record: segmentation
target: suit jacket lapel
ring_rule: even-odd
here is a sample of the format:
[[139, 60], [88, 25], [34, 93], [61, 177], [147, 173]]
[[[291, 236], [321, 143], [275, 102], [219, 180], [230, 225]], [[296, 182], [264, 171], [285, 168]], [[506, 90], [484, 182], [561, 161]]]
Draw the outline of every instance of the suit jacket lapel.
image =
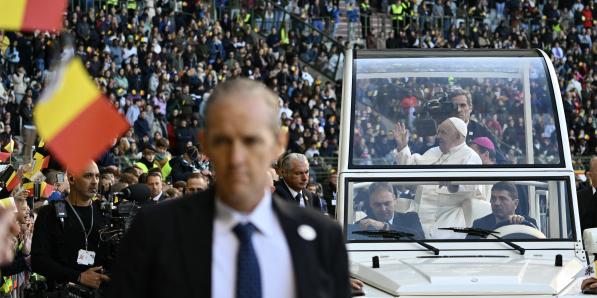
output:
[[305, 199], [305, 205], [308, 207], [312, 208], [314, 203], [313, 201], [313, 197], [305, 190], [302, 191], [302, 192]]
[[307, 241], [301, 238], [298, 233], [298, 228], [301, 223], [293, 215], [292, 206], [275, 199], [273, 202], [273, 207], [281, 225], [287, 241], [291, 256], [294, 271], [295, 281], [295, 286], [297, 293], [297, 297], [312, 297], [311, 290], [308, 286], [311, 284], [310, 279], [314, 276], [310, 273], [312, 269], [308, 266], [309, 262], [305, 262], [305, 255], [311, 253], [307, 246]]
[[193, 200], [181, 210], [178, 220], [179, 229], [178, 229], [182, 250], [182, 261], [185, 267], [185, 276], [187, 280], [188, 288], [193, 291], [192, 297], [209, 297], [211, 294], [211, 275], [212, 245], [213, 227], [215, 204], [215, 190], [212, 188], [203, 193], [197, 194], [191, 198], [181, 198], [187, 200]]
[[290, 200], [297, 203], [295, 198], [290, 191], [290, 190], [283, 179], [281, 179], [279, 180], [280, 188]]

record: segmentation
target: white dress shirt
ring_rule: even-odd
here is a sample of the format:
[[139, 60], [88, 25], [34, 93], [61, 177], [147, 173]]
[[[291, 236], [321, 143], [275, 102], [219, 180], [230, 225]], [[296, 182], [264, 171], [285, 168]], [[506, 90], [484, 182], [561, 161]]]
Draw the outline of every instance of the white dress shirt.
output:
[[164, 192], [160, 192], [159, 194], [152, 198], [152, 199], [154, 202], [158, 202], [163, 193]]
[[[301, 190], [301, 199], [299, 203], [300, 208], [301, 207], [305, 207], [306, 206], [306, 202], [307, 198]], [[293, 190], [284, 180], [284, 182], [286, 186], [290, 191], [291, 194], [293, 198], [297, 198], [295, 197], [300, 193]]]
[[259, 263], [261, 278], [263, 298], [295, 297], [295, 283], [291, 255], [282, 227], [273, 209], [272, 203], [271, 192], [266, 190], [261, 201], [255, 209], [249, 214], [240, 212], [226, 205], [216, 197], [215, 204], [215, 213], [212, 248], [212, 261], [211, 298], [236, 298], [236, 291], [237, 257], [239, 245], [238, 239], [232, 229], [239, 223], [251, 222], [258, 230], [252, 235], [252, 241]]

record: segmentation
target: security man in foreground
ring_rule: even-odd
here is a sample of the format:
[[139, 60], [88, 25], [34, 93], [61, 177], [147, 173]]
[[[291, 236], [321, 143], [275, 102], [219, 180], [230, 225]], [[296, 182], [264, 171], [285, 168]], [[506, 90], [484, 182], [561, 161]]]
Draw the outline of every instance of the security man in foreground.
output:
[[267, 174], [272, 161], [279, 157], [286, 147], [287, 136], [281, 132], [278, 120], [278, 96], [261, 83], [245, 79], [237, 79], [218, 84], [207, 103], [205, 127], [199, 139], [215, 169], [216, 185], [202, 192], [192, 193], [181, 199], [168, 201], [143, 208], [137, 215], [122, 243], [111, 286], [110, 297], [142, 298], [175, 297], [259, 298], [276, 298], [349, 297], [348, 259], [340, 226], [315, 210], [300, 207], [280, 199], [272, 198]]
[[68, 181], [70, 185], [70, 192], [64, 200], [59, 200], [41, 208], [35, 223], [31, 251], [32, 270], [46, 277], [50, 290], [54, 292], [56, 297], [64, 294], [64, 284], [73, 283], [84, 286], [83, 290], [99, 289], [102, 283], [108, 281], [109, 277], [103, 273], [108, 251], [100, 242], [99, 230], [108, 223], [108, 219], [101, 215], [99, 205], [94, 203], [92, 199], [97, 195], [100, 175], [96, 162], [91, 162], [81, 175], [75, 176], [68, 174]]

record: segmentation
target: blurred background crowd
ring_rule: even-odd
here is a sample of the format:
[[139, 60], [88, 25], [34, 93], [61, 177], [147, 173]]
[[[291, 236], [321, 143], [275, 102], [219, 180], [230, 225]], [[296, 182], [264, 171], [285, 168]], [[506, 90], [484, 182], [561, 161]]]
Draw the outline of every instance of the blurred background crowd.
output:
[[[583, 172], [591, 155], [597, 155], [595, 63], [597, 33], [594, 1], [508, 0], [422, 0], [219, 0], [207, 1], [185, 0], [69, 0], [68, 12], [65, 17], [65, 30], [59, 34], [48, 32], [21, 33], [0, 31], [0, 145], [4, 151], [12, 151], [11, 163], [18, 164], [30, 159], [31, 149], [27, 137], [27, 127], [33, 124], [33, 109], [50, 77], [54, 75], [59, 64], [75, 55], [81, 57], [95, 82], [130, 123], [131, 130], [115, 141], [113, 147], [97, 160], [101, 173], [100, 192], [113, 192], [141, 182], [149, 184], [153, 194], [163, 192], [170, 198], [207, 188], [213, 179], [210, 162], [203, 154], [197, 136], [205, 117], [205, 104], [212, 89], [221, 82], [239, 77], [246, 77], [261, 81], [278, 93], [281, 108], [280, 117], [282, 129], [290, 135], [288, 152], [304, 153], [310, 161], [310, 178], [314, 190], [329, 201], [335, 192], [335, 168], [337, 163], [344, 50], [352, 46], [371, 49], [402, 48], [435, 48], [542, 49], [549, 55], [557, 73], [569, 131], [569, 140], [576, 168]], [[484, 114], [482, 123], [505, 143], [504, 154], [516, 147], [521, 124], [515, 113], [520, 102], [520, 89], [487, 83], [482, 85], [467, 87], [472, 94], [476, 113]], [[357, 155], [383, 156], [392, 148], [393, 137], [379, 127], [373, 114], [365, 110], [357, 129], [363, 136]], [[396, 95], [394, 104], [386, 108], [389, 113], [404, 113], [427, 98], [425, 87], [414, 92]], [[554, 119], [540, 119], [534, 129], [542, 135], [537, 149], [553, 150]], [[49, 172], [53, 163], [43, 171], [49, 182], [60, 184]], [[421, 138], [413, 140], [420, 149], [433, 143]]]

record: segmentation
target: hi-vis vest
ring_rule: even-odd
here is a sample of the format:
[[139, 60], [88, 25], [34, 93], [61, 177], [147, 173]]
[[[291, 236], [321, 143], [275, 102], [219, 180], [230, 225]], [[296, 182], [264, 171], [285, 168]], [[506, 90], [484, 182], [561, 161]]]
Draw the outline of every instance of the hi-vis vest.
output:
[[407, 11], [404, 12], [410, 11], [410, 14], [411, 16], [414, 15], [414, 10], [410, 9], [411, 5], [411, 4], [410, 0], [409, 0], [402, 2], [401, 6]]
[[136, 0], [128, 0], [127, 7], [127, 9], [132, 10], [136, 10], [137, 8], [137, 4]]
[[13, 288], [13, 283], [12, 276], [5, 276], [7, 277], [3, 277], [3, 283], [1, 287], [0, 288], [0, 293], [4, 294], [8, 294], [12, 292]]
[[[143, 173], [148, 173], [149, 169], [150, 170], [143, 162], [140, 161], [135, 163], [135, 166], [137, 166], [143, 170]], [[159, 168], [159, 163], [158, 165], [155, 161], [153, 164], [154, 169], [155, 167]]]
[[404, 12], [404, 8], [402, 5], [398, 5], [395, 3], [391, 5], [391, 8], [392, 20], [402, 21], [404, 19], [404, 15], [403, 10]]
[[283, 26], [280, 30], [280, 34], [281, 44], [288, 45], [289, 43], [289, 38], [284, 27]]
[[163, 181], [166, 181], [167, 178], [170, 174], [172, 170], [172, 168], [170, 164], [170, 159], [162, 168], [161, 170]]
[[364, 10], [369, 10], [370, 6], [368, 3], [362, 2], [361, 5], [361, 9]]
[[251, 13], [246, 13], [244, 17], [244, 18], [239, 14], [237, 18], [237, 22], [242, 26], [244, 26], [246, 24], [250, 23], [251, 17]]

